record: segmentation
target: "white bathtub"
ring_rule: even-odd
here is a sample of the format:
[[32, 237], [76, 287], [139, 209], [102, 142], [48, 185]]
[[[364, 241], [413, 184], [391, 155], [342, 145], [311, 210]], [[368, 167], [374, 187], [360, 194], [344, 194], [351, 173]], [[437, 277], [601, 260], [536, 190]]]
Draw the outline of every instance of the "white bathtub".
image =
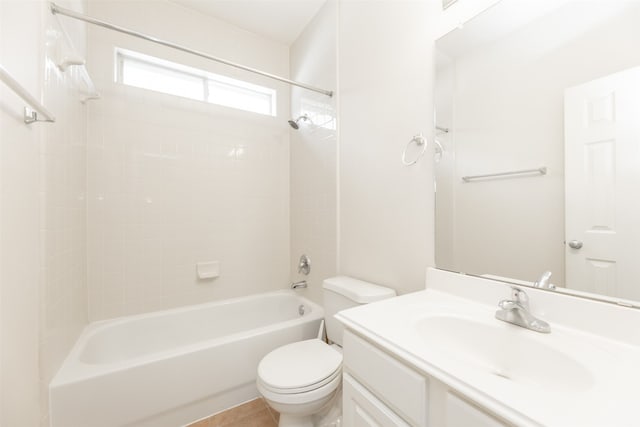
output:
[[[316, 337], [323, 314], [321, 307], [287, 290], [93, 323], [87, 326], [50, 385], [51, 427], [107, 427], [134, 426], [177, 427], [257, 397], [258, 393], [255, 384], [257, 365], [264, 355], [283, 344]], [[298, 314], [301, 304], [304, 308], [304, 315]]]

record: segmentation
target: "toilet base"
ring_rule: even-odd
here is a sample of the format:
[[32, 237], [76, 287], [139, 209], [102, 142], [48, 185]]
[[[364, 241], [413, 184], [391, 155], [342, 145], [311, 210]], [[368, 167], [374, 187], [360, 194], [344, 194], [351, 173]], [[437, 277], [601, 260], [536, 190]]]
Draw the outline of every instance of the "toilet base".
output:
[[279, 427], [340, 427], [342, 423], [342, 391], [340, 387], [333, 395], [330, 401], [326, 403], [322, 409], [310, 415], [301, 416], [281, 413], [280, 416]]
[[280, 427], [314, 427], [313, 417], [312, 415], [306, 416], [299, 416], [287, 414], [280, 414], [280, 417], [278, 425]]

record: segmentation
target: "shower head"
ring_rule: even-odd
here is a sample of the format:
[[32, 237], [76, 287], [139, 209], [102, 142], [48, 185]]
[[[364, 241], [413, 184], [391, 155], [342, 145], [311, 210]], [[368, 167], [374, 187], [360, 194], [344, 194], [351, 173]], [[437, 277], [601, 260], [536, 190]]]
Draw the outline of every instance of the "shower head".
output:
[[294, 120], [292, 119], [288, 121], [289, 124], [294, 130], [298, 130], [299, 128], [299, 124], [297, 123], [301, 120], [308, 121], [310, 121], [309, 117], [305, 114], [303, 114], [296, 119]]

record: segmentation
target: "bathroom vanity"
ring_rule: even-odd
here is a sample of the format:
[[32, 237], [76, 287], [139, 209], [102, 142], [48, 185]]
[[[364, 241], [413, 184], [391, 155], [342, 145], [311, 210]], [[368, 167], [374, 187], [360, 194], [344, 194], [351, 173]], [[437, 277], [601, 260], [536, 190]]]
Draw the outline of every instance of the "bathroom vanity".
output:
[[495, 319], [498, 303], [513, 293], [512, 284], [433, 269], [427, 273], [427, 290], [344, 311], [335, 316], [347, 327], [344, 337], [344, 423], [345, 427], [366, 425], [441, 427], [552, 426], [637, 426], [637, 386], [640, 382], [640, 335], [635, 326], [640, 320], [639, 310], [532, 288], [523, 288], [530, 298], [532, 314], [550, 323], [551, 333], [539, 333]]
[[419, 370], [409, 362], [398, 360], [378, 346], [350, 332], [345, 332], [345, 340], [343, 394], [343, 421], [346, 426], [389, 426], [494, 427], [512, 425], [464, 397], [453, 388]]

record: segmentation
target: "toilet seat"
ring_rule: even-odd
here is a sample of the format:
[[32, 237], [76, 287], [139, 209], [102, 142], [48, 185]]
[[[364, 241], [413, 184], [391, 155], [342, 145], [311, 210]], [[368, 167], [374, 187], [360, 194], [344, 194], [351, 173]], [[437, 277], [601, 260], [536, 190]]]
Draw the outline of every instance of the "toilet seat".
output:
[[298, 393], [280, 393], [272, 391], [264, 387], [264, 384], [258, 380], [257, 387], [262, 396], [269, 402], [274, 402], [278, 404], [295, 405], [306, 405], [325, 400], [337, 390], [342, 382], [342, 375], [336, 375], [331, 381], [320, 387], [309, 391]]
[[266, 355], [258, 365], [258, 382], [261, 388], [276, 394], [296, 394], [310, 392], [332, 383], [341, 376], [342, 354], [319, 339], [308, 340], [292, 343], [279, 348]]
[[280, 394], [297, 394], [309, 392], [320, 388], [331, 382], [336, 378], [340, 378], [342, 371], [340, 367], [332, 374], [328, 377], [317, 382], [304, 387], [290, 388], [283, 389], [274, 387], [265, 382], [258, 378], [260, 385], [265, 389], [273, 393]]

